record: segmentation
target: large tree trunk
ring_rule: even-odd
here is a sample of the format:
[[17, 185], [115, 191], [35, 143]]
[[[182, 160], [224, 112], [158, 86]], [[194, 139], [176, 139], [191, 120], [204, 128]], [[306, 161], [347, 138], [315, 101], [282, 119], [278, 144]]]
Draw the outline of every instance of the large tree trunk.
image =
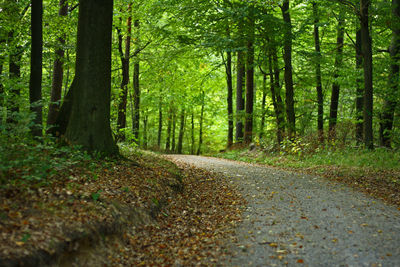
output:
[[364, 80], [364, 110], [363, 114], [364, 122], [364, 143], [366, 148], [370, 149], [374, 149], [373, 136], [373, 92], [372, 51], [372, 40], [370, 36], [369, 27], [369, 9], [371, 2], [370, 0], [360, 0], [360, 14], [361, 32], [362, 50], [363, 54]]
[[358, 72], [363, 66], [363, 59], [361, 41], [361, 30], [357, 28], [356, 37], [356, 68], [357, 72], [356, 85], [356, 138], [357, 144], [358, 144], [362, 143], [363, 139], [363, 102], [364, 88], [362, 85], [362, 78], [359, 74]]
[[285, 76], [286, 99], [286, 115], [287, 119], [288, 135], [290, 139], [294, 138], [296, 133], [295, 122], [294, 96], [294, 92], [292, 72], [292, 27], [289, 9], [289, 0], [284, 0], [281, 8], [283, 19], [285, 23], [284, 36], [284, 53], [285, 71], [284, 78]]
[[228, 148], [232, 146], [233, 142], [233, 127], [234, 129], [233, 120], [233, 94], [232, 73], [232, 54], [229, 50], [227, 53], [227, 59], [225, 63], [226, 76], [227, 86], [227, 97], [228, 117], [228, 133], [227, 146]]
[[121, 141], [125, 141], [125, 132], [122, 130], [126, 128], [127, 100], [128, 95], [129, 73], [130, 57], [131, 37], [132, 23], [131, 8], [132, 4], [129, 4], [128, 8], [129, 16], [127, 20], [127, 35], [125, 41], [125, 53], [123, 52], [122, 47], [122, 34], [119, 30], [119, 37], [118, 35], [119, 45], [119, 50], [122, 68], [122, 79], [120, 87], [121, 90], [120, 95], [120, 101], [118, 107], [117, 132], [117, 140]]
[[113, 9], [113, 0], [80, 0], [79, 5], [78, 32], [77, 42], [76, 65], [76, 72], [73, 84], [70, 89], [72, 92], [72, 102], [71, 113], [65, 135], [65, 137], [69, 143], [79, 145], [85, 150], [92, 152], [97, 151], [107, 155], [118, 154], [118, 148], [113, 139], [110, 126], [111, 73], [111, 40]]
[[42, 105], [40, 102], [42, 98], [41, 86], [42, 80], [42, 62], [43, 40], [42, 22], [43, 12], [43, 0], [32, 0], [31, 9], [31, 53], [30, 76], [29, 89], [30, 109], [34, 114], [33, 125], [31, 129], [33, 136], [38, 137], [42, 135]]
[[316, 82], [317, 100], [318, 106], [317, 125], [317, 129], [320, 143], [324, 141], [324, 133], [323, 126], [324, 122], [323, 117], [323, 97], [321, 67], [321, 51], [320, 47], [319, 28], [319, 19], [318, 4], [315, 2], [313, 2], [314, 24], [314, 39], [316, 55]]
[[134, 25], [136, 29], [137, 38], [136, 39], [136, 49], [135, 54], [137, 55], [135, 59], [134, 68], [133, 78], [134, 100], [134, 118], [133, 131], [137, 144], [139, 144], [139, 138], [140, 116], [140, 93], [139, 78], [140, 68], [138, 53], [139, 49], [139, 20], [135, 20]]
[[245, 102], [243, 96], [243, 91], [245, 75], [244, 53], [242, 51], [238, 51], [237, 54], [237, 78], [236, 99], [236, 142], [240, 144], [243, 140], [243, 117]]
[[244, 142], [249, 145], [252, 141], [253, 133], [253, 116], [254, 94], [254, 37], [255, 39], [254, 33], [255, 27], [254, 14], [254, 10], [251, 5], [249, 13], [250, 12], [248, 19], [249, 33], [247, 47], [246, 74], [246, 108], [245, 121]]
[[391, 148], [392, 129], [393, 127], [394, 114], [397, 103], [397, 95], [399, 84], [399, 70], [400, 48], [400, 0], [392, 0], [392, 36], [390, 48], [390, 53], [391, 63], [389, 77], [389, 91], [385, 99], [383, 111], [382, 116], [382, 145], [388, 148]]
[[340, 85], [338, 81], [339, 76], [339, 72], [342, 65], [344, 36], [344, 24], [345, 22], [343, 9], [341, 9], [339, 16], [337, 30], [337, 35], [336, 54], [334, 66], [334, 80], [332, 86], [331, 102], [330, 106], [329, 129], [329, 133], [330, 139], [336, 139], [336, 132], [335, 130], [337, 122], [338, 107], [340, 90]]
[[[59, 47], [55, 50], [55, 59], [53, 67], [53, 75], [51, 93], [51, 102], [49, 108], [47, 119], [47, 127], [54, 125], [56, 121], [59, 110], [62, 90], [63, 80], [63, 74], [64, 56], [65, 50], [64, 51], [65, 42], [65, 34], [61, 34], [63, 35], [58, 38], [58, 43]], [[64, 17], [68, 15], [68, 5], [66, 0], [59, 0], [59, 16]]]
[[185, 110], [186, 109], [182, 108], [180, 122], [179, 134], [178, 141], [177, 152], [178, 154], [182, 154], [183, 142], [184, 135], [185, 121]]

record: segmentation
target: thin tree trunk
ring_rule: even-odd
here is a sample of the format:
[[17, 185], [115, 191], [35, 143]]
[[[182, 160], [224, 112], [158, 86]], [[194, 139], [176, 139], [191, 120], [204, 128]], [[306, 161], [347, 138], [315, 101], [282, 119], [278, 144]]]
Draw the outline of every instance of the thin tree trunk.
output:
[[160, 89], [159, 107], [159, 112], [158, 129], [158, 134], [157, 143], [159, 150], [161, 147], [162, 129], [163, 120], [162, 105], [162, 89]]
[[170, 102], [170, 106], [167, 119], [167, 130], [166, 147], [166, 152], [170, 152], [171, 148], [170, 146], [171, 142], [171, 135], [172, 117], [172, 105]]
[[314, 24], [314, 39], [316, 55], [316, 82], [317, 100], [318, 106], [317, 125], [317, 129], [320, 143], [324, 142], [324, 133], [323, 126], [324, 122], [323, 117], [323, 98], [321, 70], [321, 51], [320, 47], [319, 28], [318, 23], [319, 25], [319, 17], [318, 6], [317, 2], [313, 2]]
[[369, 9], [371, 2], [370, 0], [360, 0], [360, 10], [361, 36], [363, 56], [364, 78], [364, 110], [363, 114], [364, 122], [364, 143], [366, 148], [370, 149], [374, 149], [373, 136], [373, 91], [372, 52], [372, 41], [370, 36], [369, 27]]
[[240, 144], [243, 140], [243, 115], [244, 111], [245, 101], [243, 97], [243, 91], [245, 75], [244, 53], [242, 51], [238, 51], [237, 56], [237, 78], [236, 99], [236, 142]]
[[356, 85], [356, 138], [357, 144], [358, 144], [362, 143], [363, 139], [363, 103], [364, 87], [362, 86], [363, 80], [362, 82], [362, 77], [358, 74], [358, 70], [362, 69], [363, 67], [363, 59], [361, 41], [361, 30], [357, 28], [356, 37], [356, 68], [357, 72]]
[[[273, 78], [274, 76], [274, 92], [272, 92], [272, 88], [271, 86], [271, 91], [276, 98], [276, 103], [277, 107], [276, 111], [277, 123], [277, 140], [279, 145], [281, 145], [285, 131], [285, 116], [284, 112], [285, 108], [284, 101], [283, 103], [281, 92], [280, 75], [280, 71], [277, 53], [277, 51], [275, 45], [272, 49], [272, 54], [274, 73]], [[272, 69], [271, 68], [270, 73], [272, 73]]]
[[177, 152], [178, 154], [182, 154], [183, 142], [184, 135], [185, 121], [185, 110], [186, 109], [182, 108], [180, 120], [180, 125], [178, 141]]
[[254, 33], [255, 27], [254, 14], [254, 10], [252, 6], [250, 8], [250, 13], [248, 18], [249, 28], [249, 33], [247, 47], [247, 55], [246, 66], [247, 64], [246, 73], [246, 108], [245, 121], [244, 142], [249, 145], [252, 141], [253, 135], [253, 116], [254, 94], [254, 37], [255, 39]]
[[[62, 89], [63, 81], [63, 74], [64, 56], [65, 52], [64, 47], [66, 42], [65, 39], [65, 33], [58, 38], [58, 43], [59, 47], [55, 50], [55, 59], [53, 67], [53, 75], [51, 93], [51, 102], [49, 108], [47, 119], [47, 125], [48, 127], [55, 124], [59, 110], [61, 98]], [[68, 5], [66, 0], [59, 0], [59, 11], [58, 15], [61, 17], [66, 17], [68, 14]]]
[[[139, 70], [140, 65], [138, 56], [136, 56], [134, 66], [133, 82], [134, 94], [134, 110], [135, 114], [134, 119], [134, 125], [133, 132], [137, 143], [139, 143], [139, 130], [140, 124], [139, 126], [140, 118], [140, 95], [139, 78], [140, 68]], [[137, 38], [136, 49], [135, 53], [138, 54], [140, 48], [139, 47], [139, 20], [135, 20], [134, 25], [136, 29], [137, 33]]]
[[336, 130], [335, 130], [337, 122], [338, 107], [340, 90], [340, 85], [338, 81], [340, 69], [342, 65], [343, 54], [344, 32], [344, 25], [345, 21], [344, 16], [344, 11], [342, 8], [339, 15], [337, 30], [337, 35], [336, 54], [334, 66], [334, 80], [332, 86], [331, 102], [330, 106], [329, 129], [329, 135], [330, 139], [336, 139]]
[[41, 85], [42, 83], [42, 62], [43, 40], [42, 22], [43, 12], [43, 0], [32, 0], [31, 9], [31, 55], [30, 74], [29, 89], [30, 109], [34, 114], [35, 116], [33, 120], [34, 125], [30, 128], [33, 136], [38, 137], [42, 135], [42, 105], [40, 102], [42, 99]]
[[389, 92], [385, 100], [384, 105], [382, 116], [382, 145], [388, 148], [391, 148], [391, 144], [392, 132], [395, 109], [397, 104], [397, 100], [396, 96], [398, 92], [399, 74], [400, 45], [400, 0], [392, 0], [392, 38], [390, 48], [390, 53], [391, 63], [389, 77]]
[[200, 155], [201, 153], [202, 146], [203, 140], [203, 126], [204, 114], [205, 98], [205, 94], [203, 90], [202, 93], [202, 99], [201, 108], [200, 121], [199, 138], [199, 142], [198, 146], [197, 155]]
[[[9, 78], [12, 82], [11, 89], [12, 94], [11, 95], [11, 102], [7, 105], [12, 113], [19, 112], [19, 103], [20, 89], [18, 85], [19, 81], [21, 77], [21, 66], [22, 52], [20, 46], [16, 46], [11, 52], [9, 56]], [[14, 33], [12, 30], [8, 35], [8, 45], [11, 45], [14, 40]], [[12, 118], [8, 118], [8, 122], [12, 122], [15, 120]]]
[[145, 114], [143, 117], [143, 148], [146, 149], [147, 149], [148, 145], [148, 138], [147, 134], [148, 124], [148, 117], [147, 110]]
[[195, 137], [194, 130], [195, 126], [194, 125], [194, 113], [192, 110], [191, 117], [191, 149], [190, 151], [191, 155], [194, 155], [195, 147]]
[[228, 148], [232, 146], [233, 142], [233, 131], [234, 127], [233, 116], [233, 94], [232, 73], [232, 54], [229, 50], [227, 53], [227, 59], [225, 65], [226, 74], [227, 86], [227, 97], [228, 117], [228, 133], [227, 146]]
[[175, 137], [176, 127], [176, 116], [175, 112], [173, 112], [172, 117], [172, 134], [171, 151], [174, 152], [175, 152], [176, 144], [175, 139], [176, 135]]
[[132, 4], [128, 4], [128, 13], [130, 14], [127, 20], [127, 35], [125, 41], [125, 53], [123, 52], [122, 47], [122, 34], [119, 29], [118, 39], [119, 41], [119, 50], [122, 68], [122, 79], [120, 87], [121, 91], [120, 92], [120, 99], [118, 107], [117, 132], [117, 140], [121, 141], [125, 141], [125, 132], [123, 131], [126, 127], [127, 102], [128, 91], [129, 77], [130, 54], [131, 40], [132, 23], [131, 8]]
[[260, 143], [263, 138], [264, 134], [265, 123], [266, 109], [266, 105], [267, 87], [266, 85], [267, 81], [267, 75], [265, 74], [263, 74], [263, 81], [262, 98], [261, 115], [261, 119], [259, 133], [259, 137]]
[[294, 92], [292, 72], [292, 27], [289, 9], [289, 0], [284, 0], [281, 8], [283, 19], [285, 23], [284, 36], [284, 54], [285, 70], [285, 74], [286, 100], [286, 112], [288, 131], [288, 135], [290, 139], [294, 138], [296, 133], [295, 122], [294, 96]]

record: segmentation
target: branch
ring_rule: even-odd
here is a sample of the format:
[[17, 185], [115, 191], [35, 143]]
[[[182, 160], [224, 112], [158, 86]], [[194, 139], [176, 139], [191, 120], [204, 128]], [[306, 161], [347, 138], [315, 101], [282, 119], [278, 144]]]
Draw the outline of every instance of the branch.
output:
[[149, 45], [152, 41], [153, 40], [149, 40], [145, 45], [140, 48], [136, 49], [135, 51], [129, 58], [135, 57], [136, 56]]

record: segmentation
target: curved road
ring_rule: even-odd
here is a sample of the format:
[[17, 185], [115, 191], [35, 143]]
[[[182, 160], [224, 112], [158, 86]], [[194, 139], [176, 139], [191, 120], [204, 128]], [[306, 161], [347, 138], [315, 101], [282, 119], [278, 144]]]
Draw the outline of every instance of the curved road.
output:
[[386, 205], [380, 201], [368, 197], [341, 184], [330, 182], [322, 178], [292, 173], [261, 166], [215, 158], [181, 155], [167, 156], [176, 161], [180, 161], [207, 170], [222, 173], [234, 184], [247, 201], [242, 221], [236, 229], [236, 235], [228, 245], [229, 256], [221, 263], [225, 266], [280, 266], [284, 265], [307, 266], [400, 266], [400, 212], [397, 208]]

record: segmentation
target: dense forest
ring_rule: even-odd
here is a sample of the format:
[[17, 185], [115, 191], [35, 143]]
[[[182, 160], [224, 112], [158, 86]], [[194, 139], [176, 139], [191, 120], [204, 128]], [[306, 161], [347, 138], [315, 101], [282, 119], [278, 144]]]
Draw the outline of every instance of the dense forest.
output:
[[88, 151], [98, 151], [108, 154], [118, 153], [117, 142], [127, 142], [145, 149], [169, 152], [199, 154], [210, 151], [216, 151], [239, 144], [258, 144], [276, 149], [289, 144], [301, 142], [319, 146], [340, 144], [371, 149], [377, 146], [396, 148], [400, 147], [398, 106], [399, 94], [398, 88], [400, 32], [399, 16], [400, 8], [398, 0], [386, 1], [355, 0], [307, 1], [287, 0], [253, 1], [218, 0], [214, 1], [187, 0], [141, 1], [118, 0], [85, 1], [2, 0], [0, 11], [0, 121], [2, 145], [5, 150], [14, 143], [47, 142], [60, 139], [65, 143], [77, 145]]

